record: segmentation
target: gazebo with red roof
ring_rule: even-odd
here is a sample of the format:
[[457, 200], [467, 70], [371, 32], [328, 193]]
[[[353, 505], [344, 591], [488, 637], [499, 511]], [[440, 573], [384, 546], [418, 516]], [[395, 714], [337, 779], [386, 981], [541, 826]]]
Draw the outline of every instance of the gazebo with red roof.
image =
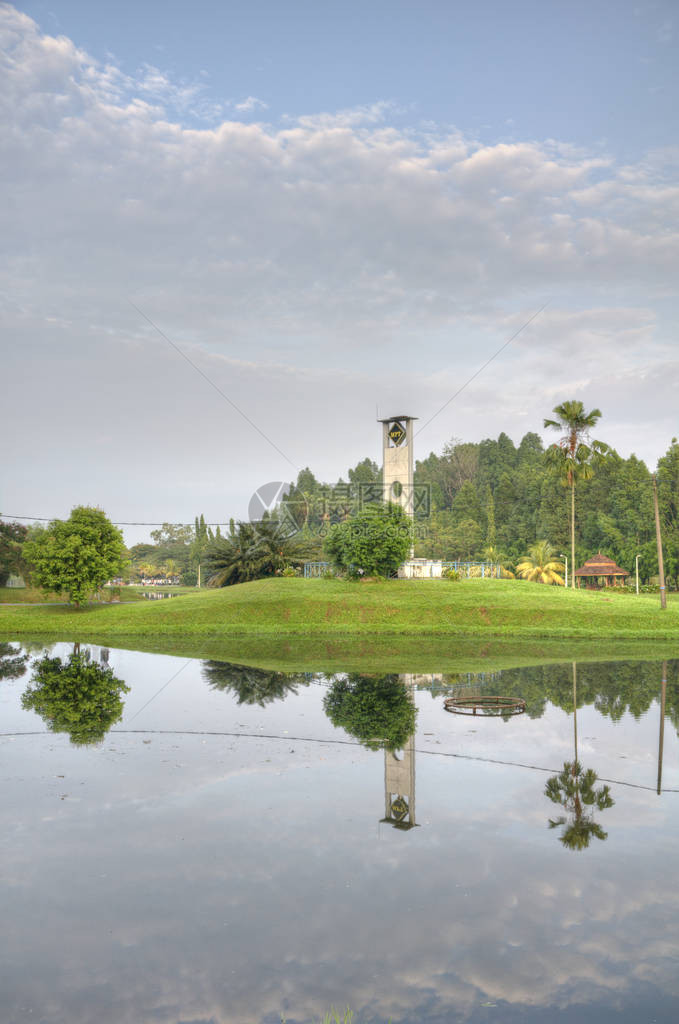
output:
[[599, 553], [586, 561], [582, 567], [576, 570], [574, 574], [578, 581], [578, 588], [584, 580], [585, 588], [592, 589], [614, 586], [623, 584], [630, 573], [620, 567], [611, 559]]

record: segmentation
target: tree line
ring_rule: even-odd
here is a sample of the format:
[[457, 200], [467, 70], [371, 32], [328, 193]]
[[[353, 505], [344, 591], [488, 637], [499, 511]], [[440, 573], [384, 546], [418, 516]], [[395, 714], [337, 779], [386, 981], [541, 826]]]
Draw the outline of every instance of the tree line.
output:
[[[516, 445], [504, 431], [496, 438], [469, 443], [453, 437], [438, 454], [433, 452], [415, 463], [415, 489], [426, 496], [415, 516], [414, 555], [454, 561], [492, 561], [513, 571], [537, 542], [547, 541], [554, 558], [569, 554], [570, 572], [600, 550], [632, 575], [638, 555], [640, 578], [645, 582], [658, 573], [651, 470], [635, 454], [625, 459], [604, 443], [587, 438], [587, 431], [600, 418], [598, 409], [587, 414], [579, 402], [566, 402], [554, 410], [556, 418], [543, 421], [562, 432], [558, 443], [545, 448], [538, 433], [527, 432]], [[150, 542], [133, 545], [127, 552], [127, 577], [134, 582], [157, 578], [192, 586], [198, 582], [225, 585], [273, 575], [299, 572], [304, 561], [329, 559], [329, 536], [336, 525], [349, 522], [370, 505], [381, 502], [381, 466], [367, 457], [348, 470], [348, 478], [329, 484], [319, 481], [309, 467], [302, 469], [273, 513], [258, 523], [231, 520], [225, 531], [207, 526], [203, 515], [196, 516], [193, 525], [167, 523], [151, 533]], [[667, 583], [675, 589], [679, 584], [679, 442], [674, 437], [657, 466], [657, 484]], [[44, 543], [45, 528], [0, 522], [0, 586], [11, 573], [31, 574], [25, 552], [35, 551], [34, 541]]]

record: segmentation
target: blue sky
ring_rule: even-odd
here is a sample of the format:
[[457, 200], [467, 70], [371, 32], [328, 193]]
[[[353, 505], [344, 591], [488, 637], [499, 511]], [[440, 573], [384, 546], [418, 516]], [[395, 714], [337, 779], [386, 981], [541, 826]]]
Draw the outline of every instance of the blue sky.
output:
[[[205, 3], [55, 3], [0, 4], [1, 188], [9, 198], [0, 215], [5, 248], [0, 261], [4, 370], [14, 386], [4, 397], [6, 415], [21, 420], [28, 400], [39, 411], [14, 439], [0, 496], [3, 514], [62, 516], [76, 503], [100, 504], [115, 520], [218, 519], [246, 514], [250, 494], [267, 480], [288, 479], [306, 464], [330, 481], [366, 455], [380, 458], [375, 412], [408, 411], [426, 421], [540, 308], [545, 310], [420, 434], [415, 455], [423, 457], [454, 437], [476, 441], [504, 430], [517, 441], [568, 397], [603, 410], [598, 437], [654, 465], [677, 433], [677, 267], [679, 263], [676, 12], [675, 3]], [[260, 434], [205, 381], [206, 377], [258, 426]]]
[[259, 114], [273, 120], [384, 102], [393, 104], [392, 120], [413, 127], [431, 122], [490, 140], [557, 138], [588, 146], [602, 146], [624, 159], [635, 159], [647, 149], [667, 144], [668, 131], [677, 126], [676, 3], [616, 0], [550, 2], [542, 0], [454, 2], [386, 0], [335, 2], [267, 0], [217, 3], [213, 0], [101, 3], [52, 1], [18, 4], [48, 32], [67, 35], [101, 62], [111, 57], [129, 74], [150, 63], [179, 81], [200, 85], [205, 103], [242, 103], [251, 96], [267, 104]]

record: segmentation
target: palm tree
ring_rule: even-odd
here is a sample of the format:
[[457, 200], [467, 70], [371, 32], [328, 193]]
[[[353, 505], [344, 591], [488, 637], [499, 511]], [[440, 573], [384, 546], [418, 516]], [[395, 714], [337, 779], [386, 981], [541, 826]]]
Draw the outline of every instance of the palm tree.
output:
[[598, 408], [586, 413], [582, 402], [571, 399], [552, 409], [557, 419], [544, 419], [544, 427], [562, 431], [562, 436], [556, 444], [547, 449], [546, 455], [549, 462], [556, 466], [565, 486], [571, 487], [571, 514], [570, 533], [571, 537], [572, 587], [575, 588], [575, 480], [589, 480], [593, 474], [593, 463], [611, 449], [605, 443], [589, 438], [589, 432], [602, 415]]
[[516, 565], [516, 571], [520, 578], [535, 582], [554, 585], [564, 585], [563, 573], [565, 568], [562, 563], [554, 558], [554, 553], [551, 544], [545, 540], [536, 542], [529, 550], [528, 555]]
[[265, 513], [262, 520], [255, 522], [238, 522], [228, 537], [216, 538], [206, 550], [204, 557], [208, 587], [218, 587], [255, 580], [276, 574], [292, 562], [302, 563], [305, 558], [304, 548], [289, 524]]
[[494, 564], [500, 567], [501, 578], [514, 578], [514, 572], [511, 571], [511, 567], [514, 563], [506, 553], [493, 544], [489, 544], [483, 549], [482, 553], [483, 561]]

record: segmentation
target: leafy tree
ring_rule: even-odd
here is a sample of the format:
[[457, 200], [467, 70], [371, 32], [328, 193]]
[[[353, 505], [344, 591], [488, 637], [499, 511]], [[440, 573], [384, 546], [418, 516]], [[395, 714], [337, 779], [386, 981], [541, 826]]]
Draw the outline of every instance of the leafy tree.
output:
[[486, 484], [484, 500], [485, 500], [486, 530], [485, 542], [488, 548], [494, 548], [496, 543], [495, 503], [490, 484]]
[[124, 707], [121, 694], [129, 691], [129, 687], [114, 675], [111, 668], [89, 661], [89, 651], [72, 653], [66, 662], [46, 656], [34, 664], [31, 684], [22, 695], [22, 707], [36, 711], [46, 722], [51, 732], [66, 732], [74, 745], [92, 744], [101, 741], [112, 726], [122, 718]]
[[342, 728], [361, 742], [366, 747], [373, 750], [384, 748], [391, 750], [401, 750], [415, 730], [416, 718], [416, 709], [407, 688], [397, 675], [372, 676], [355, 674], [334, 680], [323, 702], [325, 712], [334, 726]]
[[161, 546], [172, 544], [190, 544], [194, 536], [192, 526], [185, 524], [181, 524], [163, 523], [162, 528], [151, 531], [150, 535], [156, 545]]
[[478, 525], [483, 518], [480, 504], [474, 484], [470, 481], [466, 481], [461, 487], [457, 493], [452, 503], [451, 509], [456, 522], [460, 522], [464, 520], [472, 520]]
[[349, 482], [353, 485], [358, 485], [366, 483], [373, 483], [381, 481], [381, 471], [377, 464], [369, 458], [366, 458], [361, 461], [353, 468], [348, 470]]
[[608, 444], [589, 438], [589, 431], [602, 416], [599, 408], [586, 413], [582, 402], [571, 399], [552, 409], [557, 419], [544, 419], [544, 428], [552, 428], [563, 432], [559, 442], [548, 449], [547, 454], [550, 462], [557, 467], [563, 483], [571, 489], [571, 516], [570, 531], [572, 567], [572, 587], [575, 588], [575, 485], [577, 480], [589, 480], [593, 475], [593, 463], [601, 456], [609, 451]]
[[455, 559], [468, 560], [474, 559], [483, 540], [482, 530], [477, 521], [471, 518], [464, 518], [457, 523], [455, 527], [454, 534], [455, 538], [451, 556]]
[[320, 487], [319, 483], [308, 466], [298, 472], [297, 480], [282, 497], [277, 512], [277, 518], [281, 523], [285, 522], [292, 528], [301, 529], [311, 521], [318, 523], [317, 509]]
[[0, 586], [5, 586], [10, 575], [27, 575], [27, 568], [23, 555], [23, 548], [28, 532], [26, 527], [16, 522], [0, 522]]
[[309, 681], [304, 675], [275, 671], [270, 671], [244, 665], [208, 660], [203, 663], [202, 669], [204, 677], [211, 688], [219, 690], [231, 690], [238, 699], [238, 704], [258, 705], [262, 707], [276, 700], [284, 699], [289, 693], [296, 694], [298, 685], [309, 685]]
[[539, 583], [564, 586], [564, 564], [556, 559], [551, 544], [545, 540], [537, 541], [529, 550], [529, 554], [516, 565], [516, 573], [520, 578]]
[[199, 578], [198, 573], [200, 570], [205, 551], [211, 541], [210, 532], [205, 522], [204, 515], [201, 513], [200, 517], [196, 516], [194, 526], [194, 535], [190, 545], [190, 560], [192, 568], [184, 571], [182, 581], [185, 585], [194, 585], [199, 582]]
[[412, 520], [401, 507], [393, 504], [369, 506], [360, 514], [332, 527], [324, 544], [326, 553], [335, 566], [342, 570], [363, 571], [366, 575], [387, 576], [394, 573], [408, 555], [412, 542]]
[[27, 541], [24, 547], [24, 554], [32, 569], [32, 580], [46, 592], [67, 593], [70, 601], [79, 607], [108, 580], [122, 573], [126, 551], [121, 531], [114, 526], [101, 509], [79, 506], [73, 509], [68, 521], [55, 520], [33, 540]]
[[664, 559], [667, 578], [672, 579], [675, 586], [679, 586], [679, 441], [674, 437], [668, 450], [658, 463], [657, 477], [659, 506], [662, 522]]
[[25, 674], [28, 658], [28, 654], [21, 654], [21, 648], [13, 647], [10, 643], [4, 642], [0, 642], [0, 680], [5, 679], [15, 679], [19, 678]]

